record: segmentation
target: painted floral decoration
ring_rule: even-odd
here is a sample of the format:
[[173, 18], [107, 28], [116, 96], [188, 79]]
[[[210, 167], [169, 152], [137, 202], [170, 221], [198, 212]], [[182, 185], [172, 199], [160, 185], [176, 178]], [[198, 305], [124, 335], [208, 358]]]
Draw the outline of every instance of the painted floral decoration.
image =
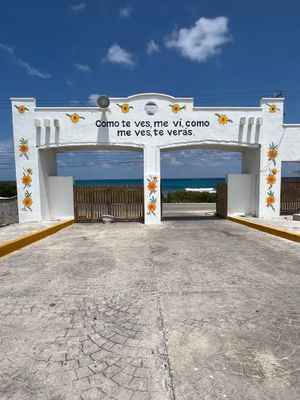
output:
[[151, 215], [156, 215], [155, 212], [157, 207], [156, 203], [157, 199], [153, 196], [151, 197], [150, 197], [148, 205], [148, 213], [146, 214]]
[[15, 106], [20, 114], [24, 114], [26, 110], [27, 112], [29, 109], [23, 105], [17, 106], [16, 104]]
[[80, 119], [85, 119], [85, 118], [76, 113], [72, 113], [74, 114], [66, 114], [70, 119], [72, 123], [78, 123]]
[[27, 160], [29, 159], [28, 155], [29, 147], [28, 143], [28, 139], [21, 138], [19, 142], [19, 152], [20, 152], [19, 156], [22, 157], [24, 156]]
[[147, 188], [149, 192], [150, 195], [154, 194], [156, 192], [157, 188], [158, 177], [156, 176], [150, 176], [150, 178], [146, 180], [148, 181]]
[[32, 179], [31, 177], [32, 173], [32, 169], [30, 168], [26, 168], [28, 169], [23, 169], [22, 184], [24, 185], [24, 189], [28, 188], [26, 187], [31, 187]]
[[133, 106], [131, 106], [127, 103], [122, 103], [124, 104], [117, 104], [117, 107], [118, 105], [121, 109], [121, 112], [127, 114], [125, 113], [129, 113], [130, 109], [133, 109]]
[[268, 160], [269, 162], [273, 163], [274, 167], [269, 169], [269, 173], [266, 178], [266, 181], [269, 186], [266, 199], [266, 205], [267, 207], [271, 207], [274, 212], [275, 210], [275, 206], [274, 208], [275, 200], [274, 193], [272, 189], [274, 185], [277, 181], [277, 177], [276, 176], [278, 172], [278, 168], [275, 168], [276, 164], [276, 159], [278, 156], [278, 145], [276, 145], [272, 142], [269, 146], [269, 149], [267, 154]]
[[233, 121], [226, 116], [228, 115], [222, 114], [215, 113], [215, 114], [218, 118], [218, 120], [219, 124], [224, 125], [228, 123], [228, 122], [233, 123]]
[[272, 161], [274, 165], [275, 167], [276, 165], [276, 159], [278, 155], [278, 145], [274, 145], [273, 141], [269, 146], [268, 155], [268, 161]]
[[31, 193], [27, 191], [25, 192], [25, 196], [22, 203], [23, 203], [24, 207], [22, 209], [23, 211], [27, 211], [28, 210], [32, 211], [32, 208], [31, 207], [33, 203], [32, 198], [32, 193]]
[[274, 104], [268, 104], [267, 102], [267, 104], [269, 107], [269, 111], [270, 113], [274, 113], [280, 109]]
[[267, 207], [271, 207], [274, 212], [275, 210], [274, 206], [275, 200], [274, 193], [273, 191], [269, 189], [268, 194], [267, 192], [266, 204], [267, 202]]
[[177, 113], [184, 109], [185, 110], [186, 110], [186, 106], [184, 105], [185, 106], [180, 106], [180, 105], [176, 103], [172, 105], [168, 105], [172, 108], [172, 112], [175, 113]]
[[275, 184], [277, 179], [275, 175], [271, 174], [269, 174], [266, 179], [268, 186], [269, 184], [271, 188], [274, 184]]

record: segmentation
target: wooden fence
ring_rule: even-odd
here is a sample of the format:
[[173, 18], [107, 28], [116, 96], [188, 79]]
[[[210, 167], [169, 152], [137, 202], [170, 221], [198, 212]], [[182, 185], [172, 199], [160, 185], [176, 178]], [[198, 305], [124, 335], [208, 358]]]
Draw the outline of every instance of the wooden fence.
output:
[[222, 182], [217, 184], [216, 195], [216, 215], [220, 217], [225, 218], [227, 217], [227, 184], [226, 182]]
[[281, 207], [280, 211], [281, 215], [290, 215], [296, 213], [300, 213], [300, 179], [285, 179], [283, 178], [281, 182], [281, 197], [280, 204], [281, 202]]
[[141, 186], [117, 186], [113, 187], [97, 186], [74, 186], [74, 206], [75, 222], [96, 222], [101, 221], [103, 216], [108, 215], [113, 216], [116, 221], [144, 221], [144, 192], [142, 184]]

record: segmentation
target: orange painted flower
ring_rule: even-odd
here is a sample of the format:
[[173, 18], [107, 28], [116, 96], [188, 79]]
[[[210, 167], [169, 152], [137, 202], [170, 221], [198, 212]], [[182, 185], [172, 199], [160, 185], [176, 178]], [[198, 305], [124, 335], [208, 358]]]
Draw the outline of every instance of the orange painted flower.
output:
[[173, 113], [177, 113], [184, 109], [185, 111], [186, 107], [185, 105], [183, 106], [181, 106], [177, 103], [174, 104], [170, 105], [171, 108]]
[[154, 213], [156, 210], [156, 204], [152, 202], [148, 204], [148, 212], [150, 213]]
[[278, 154], [278, 151], [274, 148], [270, 149], [268, 152], [268, 156], [269, 160], [275, 160], [273, 159], [277, 158]]
[[266, 179], [268, 185], [269, 185], [273, 186], [276, 182], [276, 180], [277, 180], [275, 175], [268, 175]]
[[131, 106], [127, 103], [122, 103], [124, 104], [117, 104], [118, 107], [120, 107], [122, 113], [129, 113], [130, 109], [133, 109], [133, 106]]
[[85, 119], [85, 118], [76, 113], [72, 113], [74, 114], [66, 114], [70, 119], [72, 123], [76, 123], [75, 124], [79, 122], [80, 119]]
[[27, 160], [29, 159], [27, 154], [29, 150], [28, 139], [21, 138], [19, 142], [19, 149], [20, 155], [18, 156], [22, 157], [24, 156]]
[[174, 113], [178, 113], [180, 110], [180, 106], [178, 104], [174, 104], [172, 107], [172, 112]]
[[30, 197], [26, 197], [23, 199], [23, 203], [24, 207], [29, 208], [30, 208], [33, 203], [32, 199]]
[[28, 152], [29, 150], [29, 146], [26, 144], [21, 144], [19, 147], [19, 149], [20, 153], [24, 154]]
[[26, 211], [28, 210], [32, 211], [31, 207], [33, 203], [31, 196], [32, 196], [32, 193], [31, 193], [27, 191], [25, 192], [25, 196], [22, 202], [24, 206], [24, 208], [22, 208], [22, 211]]
[[26, 186], [24, 187], [31, 186], [32, 180], [32, 178], [28, 175], [24, 175], [22, 178], [22, 184]]
[[77, 113], [73, 113], [70, 118], [72, 119], [70, 120], [74, 123], [77, 123], [79, 121], [80, 117]]
[[157, 186], [156, 182], [152, 181], [148, 183], [147, 187], [150, 192], [155, 192], [157, 188]]
[[219, 118], [218, 119], [219, 124], [224, 125], [228, 123], [228, 122], [232, 123], [233, 121], [227, 117], [228, 116], [224, 114], [220, 114], [216, 113], [215, 115]]
[[270, 105], [269, 106], [269, 111], [270, 113], [274, 113], [278, 110], [277, 109], [276, 105], [272, 104]]
[[220, 115], [219, 119], [218, 120], [219, 124], [225, 125], [225, 123], [226, 125], [228, 121], [228, 117], [225, 115]]
[[276, 168], [272, 168], [271, 171], [272, 174], [275, 175], [279, 172], [278, 171]]
[[157, 183], [158, 180], [158, 177], [157, 176], [153, 176], [153, 181], [154, 179]]
[[129, 104], [125, 103], [123, 104], [122, 105], [122, 113], [129, 113]]
[[28, 108], [23, 105], [17, 106], [16, 104], [15, 106], [16, 108], [20, 114], [24, 114], [26, 110], [27, 112], [28, 110]]
[[267, 197], [266, 200], [267, 205], [272, 206], [275, 202], [275, 197], [272, 195], [271, 195]]

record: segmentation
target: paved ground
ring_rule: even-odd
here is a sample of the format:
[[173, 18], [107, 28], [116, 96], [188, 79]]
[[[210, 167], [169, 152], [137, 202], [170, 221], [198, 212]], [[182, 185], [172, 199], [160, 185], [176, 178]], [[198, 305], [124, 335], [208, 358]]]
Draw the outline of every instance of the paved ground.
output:
[[269, 226], [287, 231], [289, 231], [300, 234], [300, 221], [294, 221], [292, 216], [280, 216], [279, 218], [273, 219], [267, 219], [251, 217], [244, 218], [252, 222], [254, 222], [258, 224], [261, 224]]
[[300, 256], [299, 245], [231, 222], [207, 217], [200, 221], [169, 221], [159, 226], [147, 227], [141, 224], [77, 224], [0, 260], [0, 400], [86, 400], [90, 399], [143, 400], [213, 400], [220, 399], [243, 400], [298, 400], [300, 396], [300, 281], [299, 276]]
[[12, 224], [0, 227], [0, 244], [3, 243], [16, 239], [23, 236], [54, 225], [60, 222], [61, 221], [46, 221], [42, 222], [30, 222], [19, 224], [20, 223]]
[[196, 219], [200, 216], [207, 215], [213, 215], [216, 211], [216, 203], [164, 203], [162, 208], [163, 212], [162, 216], [163, 220], [183, 220]]

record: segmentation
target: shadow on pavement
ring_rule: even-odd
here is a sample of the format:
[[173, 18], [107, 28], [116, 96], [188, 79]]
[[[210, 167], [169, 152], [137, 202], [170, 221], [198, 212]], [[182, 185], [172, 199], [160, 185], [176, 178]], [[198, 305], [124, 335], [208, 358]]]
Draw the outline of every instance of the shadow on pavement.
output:
[[213, 215], [213, 216], [200, 215], [196, 216], [190, 216], [184, 215], [186, 216], [164, 216], [162, 217], [162, 221], [192, 221], [216, 220], [222, 220], [223, 218], [218, 217]]

